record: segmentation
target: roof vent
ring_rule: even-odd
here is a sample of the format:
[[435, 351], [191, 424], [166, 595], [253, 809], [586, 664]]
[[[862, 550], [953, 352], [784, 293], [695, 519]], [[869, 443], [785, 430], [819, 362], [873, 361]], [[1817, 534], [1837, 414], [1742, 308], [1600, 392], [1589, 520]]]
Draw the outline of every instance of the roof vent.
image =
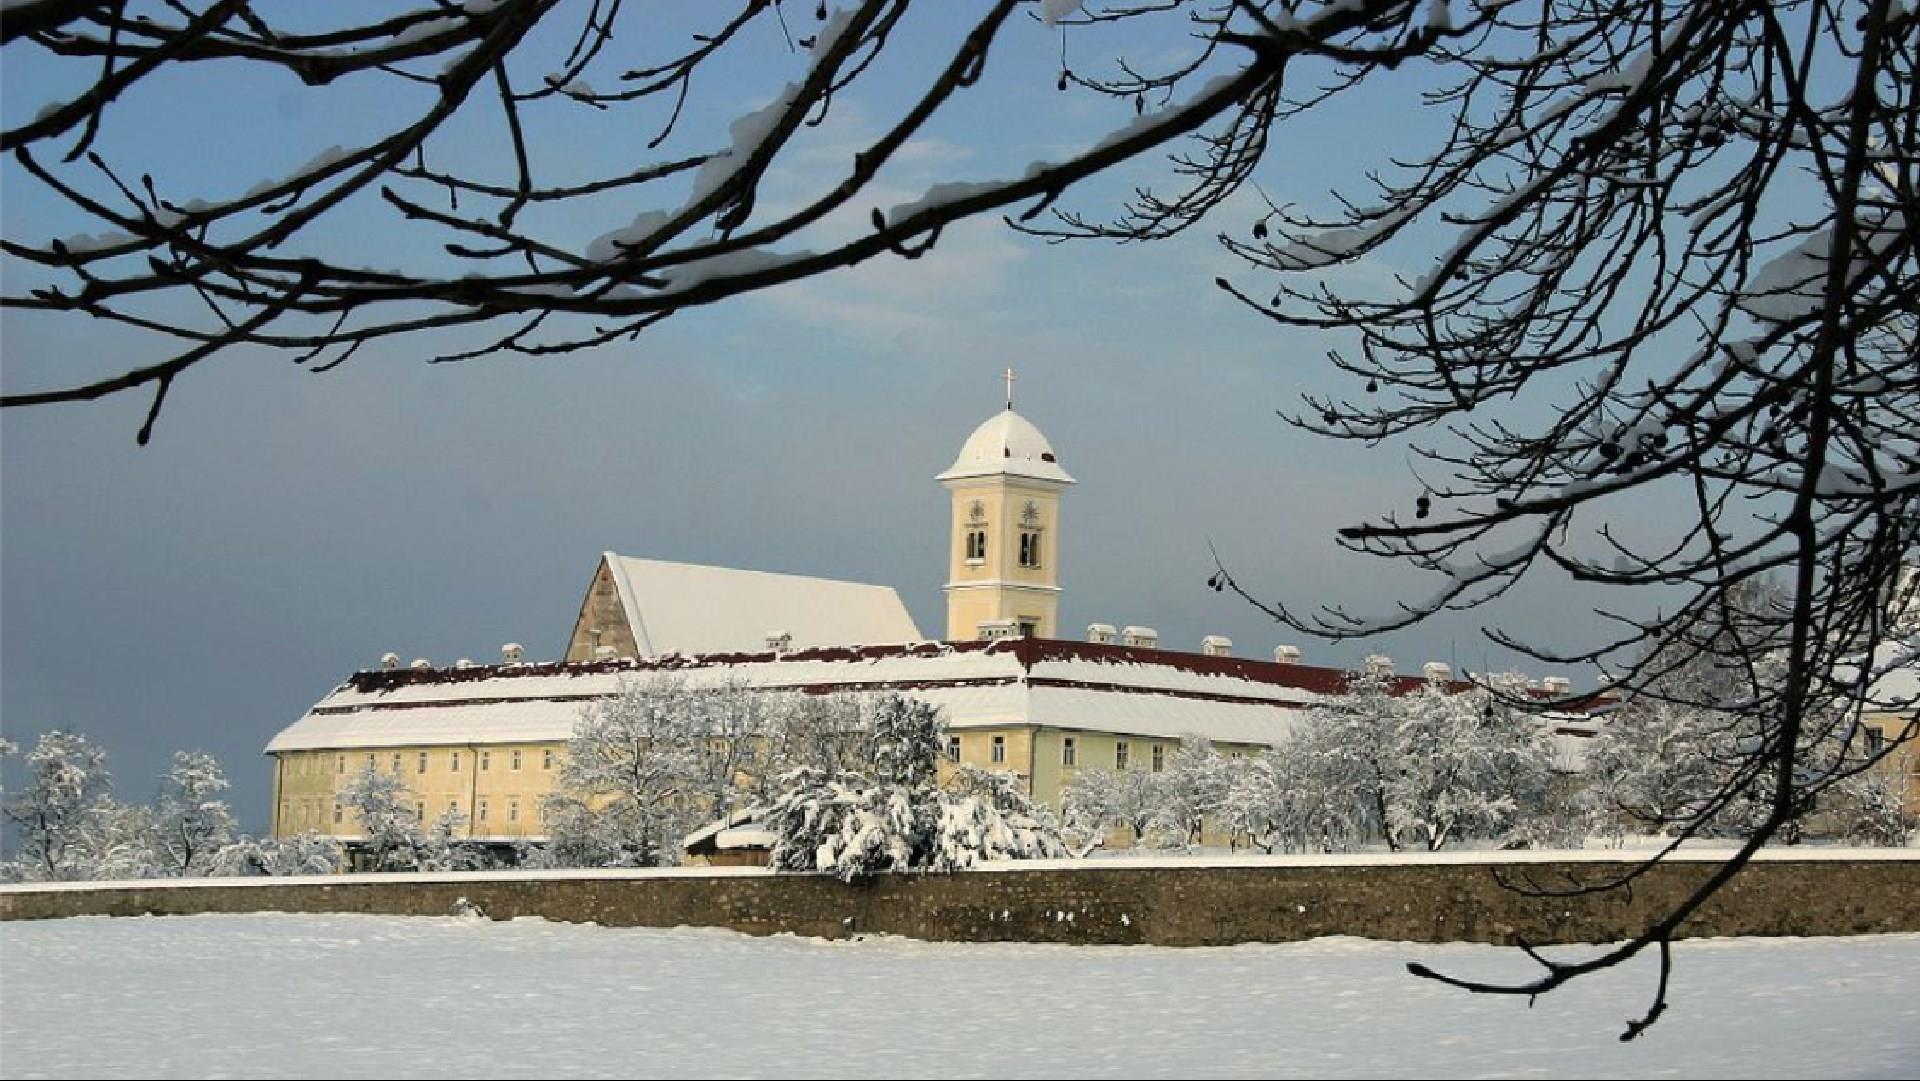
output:
[[617, 656], [617, 652], [614, 647], [610, 645], [602, 644], [594, 647], [593, 652], [593, 658], [597, 661], [601, 661], [612, 660]]
[[454, 667], [461, 670], [470, 669], [475, 666], [471, 658], [462, 657], [455, 662]]
[[767, 633], [765, 637], [765, 645], [768, 650], [777, 653], [783, 653], [791, 650], [793, 637], [790, 631], [776, 631]]
[[1087, 641], [1096, 644], [1112, 644], [1116, 641], [1117, 635], [1116, 629], [1113, 625], [1104, 623], [1092, 623], [1087, 626]]
[[1158, 631], [1149, 627], [1130, 625], [1121, 630], [1121, 643], [1130, 647], [1150, 649], [1157, 648], [1159, 639]]
[[1390, 676], [1394, 674], [1394, 662], [1390, 656], [1382, 654], [1369, 654], [1365, 660], [1365, 670], [1369, 675], [1380, 676]]
[[1274, 658], [1276, 664], [1297, 664], [1301, 662], [1302, 652], [1299, 646], [1288, 644], [1283, 644], [1276, 647], [1274, 651]]
[[380, 659], [380, 666], [382, 670], [387, 671], [397, 670], [400, 665], [400, 658], [398, 654], [393, 652], [385, 652]]
[[1542, 686], [1545, 691], [1556, 696], [1563, 696], [1572, 692], [1572, 682], [1569, 678], [1558, 676], [1550, 676], [1542, 679]]
[[510, 642], [503, 645], [501, 651], [503, 662], [507, 664], [520, 664], [524, 655], [524, 650], [521, 644]]
[[1203, 655], [1222, 657], [1231, 657], [1233, 644], [1230, 638], [1219, 635], [1208, 635], [1203, 638], [1201, 643]]
[[1020, 637], [1020, 625], [1016, 620], [1010, 619], [985, 620], [978, 624], [977, 635], [979, 640], [993, 641]]
[[416, 658], [410, 663], [410, 668], [416, 671], [427, 671], [432, 670], [432, 664], [427, 658]]
[[1425, 678], [1431, 682], [1442, 683], [1450, 681], [1452, 676], [1451, 665], [1445, 662], [1431, 661], [1423, 664], [1423, 671]]

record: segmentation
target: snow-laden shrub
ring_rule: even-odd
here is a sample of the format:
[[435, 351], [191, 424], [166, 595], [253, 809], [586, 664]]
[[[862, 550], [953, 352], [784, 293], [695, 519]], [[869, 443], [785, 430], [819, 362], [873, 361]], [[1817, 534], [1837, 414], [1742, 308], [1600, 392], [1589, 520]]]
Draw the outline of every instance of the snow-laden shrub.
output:
[[1848, 844], [1897, 847], [1907, 845], [1920, 829], [1920, 814], [1906, 806], [1907, 788], [1905, 781], [1896, 774], [1867, 771], [1853, 776], [1835, 786], [1823, 802], [1833, 832]]
[[898, 696], [887, 696], [873, 709], [871, 773], [803, 767], [783, 775], [777, 785], [777, 795], [757, 812], [776, 838], [769, 863], [781, 870], [829, 872], [849, 882], [889, 871], [947, 871], [967, 868], [982, 860], [1063, 855], [1067, 853], [1049, 816], [1038, 813], [1010, 778], [974, 771], [961, 777], [957, 792], [943, 791], [936, 782], [945, 724], [934, 706]]
[[288, 838], [242, 838], [220, 848], [209, 860], [208, 874], [216, 876], [277, 876], [334, 874], [346, 868], [346, 855], [340, 844], [330, 837], [311, 830]]

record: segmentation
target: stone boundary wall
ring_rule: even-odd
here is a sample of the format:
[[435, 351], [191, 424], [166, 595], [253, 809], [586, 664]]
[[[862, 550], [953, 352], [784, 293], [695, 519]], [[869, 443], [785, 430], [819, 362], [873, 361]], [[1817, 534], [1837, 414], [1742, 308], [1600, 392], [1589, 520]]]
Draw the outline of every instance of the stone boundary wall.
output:
[[[853, 886], [825, 876], [771, 874], [761, 869], [354, 876], [0, 887], [0, 921], [74, 916], [276, 912], [447, 915], [466, 902], [494, 919], [528, 917], [619, 926], [706, 926], [760, 934], [842, 937], [852, 933], [887, 933], [928, 940], [1191, 946], [1290, 941], [1332, 935], [1424, 942], [1548, 943], [1613, 941], [1632, 936], [1710, 874], [1718, 863], [1699, 860], [1663, 864], [1636, 880], [1630, 890], [1562, 897], [1530, 896], [1505, 884], [1563, 888], [1600, 883], [1634, 864], [1592, 857], [1511, 862], [1227, 861], [1219, 864], [1121, 861], [1057, 862], [944, 875], [890, 875]], [[1920, 857], [1920, 852], [1879, 858], [1764, 859], [1745, 869], [1684, 927], [1684, 936], [1821, 936], [1920, 931]]]

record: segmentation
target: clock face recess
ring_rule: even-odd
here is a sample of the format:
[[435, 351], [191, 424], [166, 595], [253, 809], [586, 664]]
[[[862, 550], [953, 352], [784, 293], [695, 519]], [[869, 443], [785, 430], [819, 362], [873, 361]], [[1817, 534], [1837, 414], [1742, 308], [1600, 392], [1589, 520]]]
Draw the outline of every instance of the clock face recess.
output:
[[1039, 511], [1037, 505], [1032, 501], [1027, 501], [1024, 505], [1022, 511], [1022, 516], [1023, 522], [1030, 524], [1036, 523], [1039, 518]]
[[969, 516], [972, 521], [982, 521], [985, 517], [985, 510], [984, 503], [979, 500], [973, 500], [969, 507]]

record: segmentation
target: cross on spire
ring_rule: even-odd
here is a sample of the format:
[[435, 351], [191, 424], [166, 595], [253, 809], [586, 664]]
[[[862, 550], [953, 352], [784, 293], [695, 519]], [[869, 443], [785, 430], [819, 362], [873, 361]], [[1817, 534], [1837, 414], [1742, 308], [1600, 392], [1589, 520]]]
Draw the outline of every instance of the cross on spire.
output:
[[1009, 366], [1004, 373], [1006, 389], [1006, 408], [1011, 411], [1013, 407], [1013, 388], [1016, 377], [1014, 370]]

